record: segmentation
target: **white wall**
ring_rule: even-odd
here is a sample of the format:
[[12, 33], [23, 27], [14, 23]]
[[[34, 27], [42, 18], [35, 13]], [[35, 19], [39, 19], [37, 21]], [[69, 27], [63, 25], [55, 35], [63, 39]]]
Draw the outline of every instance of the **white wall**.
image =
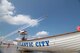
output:
[[32, 50], [39, 50], [43, 51], [41, 50], [46, 51], [70, 51], [70, 53], [71, 53], [72, 50], [72, 52], [75, 51], [73, 52], [78, 51], [80, 50], [80, 32], [77, 32], [75, 33], [68, 34], [61, 36], [48, 38], [47, 39], [43, 39], [32, 41], [25, 41], [28, 42], [35, 42], [33, 43], [38, 42], [49, 40], [49, 46], [41, 47], [36, 47], [34, 44], [34, 47], [26, 47], [26, 46], [22, 48], [24, 48]]

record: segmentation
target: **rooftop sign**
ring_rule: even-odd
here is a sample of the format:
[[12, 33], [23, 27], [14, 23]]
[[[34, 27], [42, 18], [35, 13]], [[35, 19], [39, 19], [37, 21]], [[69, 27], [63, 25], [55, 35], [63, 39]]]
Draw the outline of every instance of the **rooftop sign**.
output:
[[37, 47], [49, 46], [49, 40], [45, 41], [41, 41], [37, 42], [22, 42], [18, 43], [18, 46], [21, 46], [32, 47], [36, 46]]

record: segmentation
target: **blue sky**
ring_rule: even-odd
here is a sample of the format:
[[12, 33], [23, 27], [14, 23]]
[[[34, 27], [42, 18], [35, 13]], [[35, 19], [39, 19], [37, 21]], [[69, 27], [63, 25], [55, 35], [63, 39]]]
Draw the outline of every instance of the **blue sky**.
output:
[[[76, 31], [76, 27], [79, 25], [80, 25], [80, 0], [10, 0], [10, 1], [15, 7], [15, 11], [16, 11], [14, 15], [21, 14], [25, 15], [29, 15], [34, 19], [39, 19], [37, 18], [44, 16], [45, 16], [49, 17], [39, 23], [40, 24], [34, 27], [30, 27], [26, 29], [28, 31], [29, 35], [35, 35], [37, 32], [42, 31], [47, 31], [49, 33], [49, 37], [50, 36], [58, 34], [62, 34], [63, 33]], [[15, 30], [21, 26], [23, 25], [12, 25], [2, 21], [0, 23], [0, 33], [1, 35], [5, 35], [9, 33], [10, 33], [10, 32]]]

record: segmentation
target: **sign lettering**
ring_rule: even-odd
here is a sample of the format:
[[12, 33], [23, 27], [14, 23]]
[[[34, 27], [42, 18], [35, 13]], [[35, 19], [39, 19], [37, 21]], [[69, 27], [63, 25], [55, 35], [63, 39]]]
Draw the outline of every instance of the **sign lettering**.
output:
[[49, 41], [42, 41], [38, 42], [21, 42], [17, 44], [20, 46], [32, 47], [36, 46], [37, 47], [49, 46]]

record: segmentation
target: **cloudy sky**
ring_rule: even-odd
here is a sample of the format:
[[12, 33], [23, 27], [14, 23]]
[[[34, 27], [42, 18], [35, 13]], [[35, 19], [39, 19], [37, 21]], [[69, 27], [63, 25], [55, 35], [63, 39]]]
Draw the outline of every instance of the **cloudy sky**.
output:
[[[17, 37], [18, 35], [19, 34], [14, 34], [17, 29], [25, 25], [27, 26], [25, 27], [30, 26], [26, 29], [24, 29], [28, 31], [28, 35], [31, 36], [42, 37], [46, 36], [50, 36], [58, 34], [60, 34], [68, 32], [76, 31], [76, 28], [79, 24], [80, 26], [80, 0], [0, 0], [0, 36], [13, 35], [7, 38], [11, 39], [9, 38], [13, 39]], [[48, 17], [43, 20], [41, 21], [40, 22], [39, 17], [43, 17], [40, 19], [43, 19], [45, 15], [46, 16]], [[13, 34], [10, 34], [11, 33]]]

